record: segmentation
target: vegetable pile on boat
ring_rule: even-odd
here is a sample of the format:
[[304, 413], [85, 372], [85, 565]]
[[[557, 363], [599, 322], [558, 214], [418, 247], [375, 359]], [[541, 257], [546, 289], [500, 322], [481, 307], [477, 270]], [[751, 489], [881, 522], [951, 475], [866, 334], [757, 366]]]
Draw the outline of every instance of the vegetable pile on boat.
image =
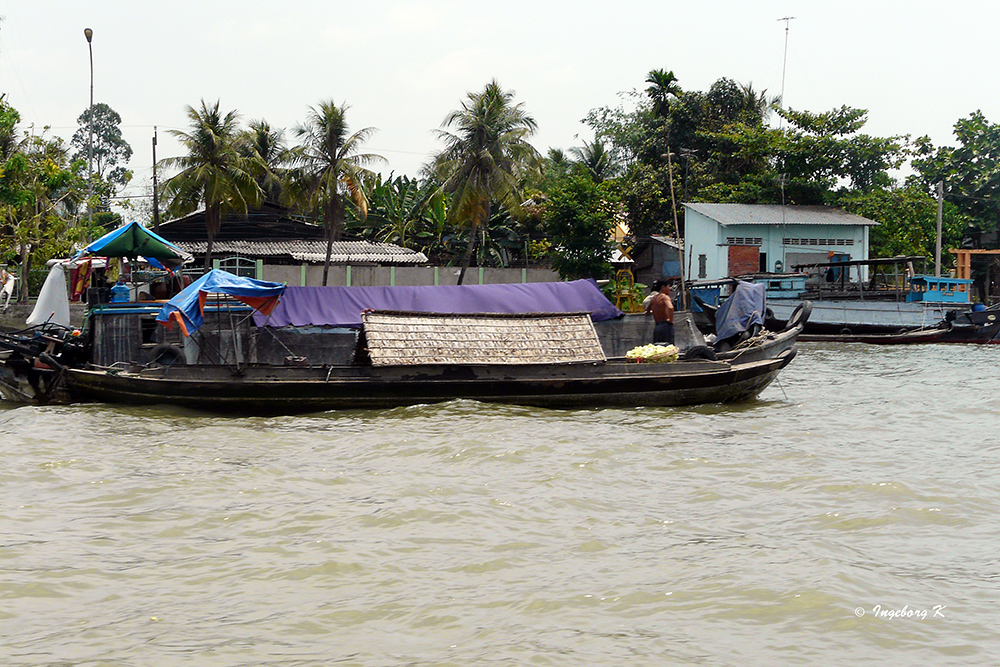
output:
[[666, 346], [654, 344], [649, 344], [636, 347], [630, 350], [626, 354], [626, 358], [630, 361], [638, 363], [669, 363], [677, 360], [679, 353], [679, 349], [673, 345]]

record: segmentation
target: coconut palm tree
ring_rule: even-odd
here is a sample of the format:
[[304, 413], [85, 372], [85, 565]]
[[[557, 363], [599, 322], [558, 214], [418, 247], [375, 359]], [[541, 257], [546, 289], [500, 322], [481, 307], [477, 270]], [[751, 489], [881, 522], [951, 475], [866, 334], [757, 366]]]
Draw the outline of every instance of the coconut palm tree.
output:
[[583, 148], [573, 147], [569, 149], [577, 163], [584, 167], [594, 183], [601, 183], [607, 178], [614, 177], [614, 166], [611, 161], [611, 157], [603, 142], [600, 138], [591, 143], [584, 141]]
[[179, 172], [164, 183], [164, 194], [169, 201], [168, 212], [174, 216], [186, 215], [203, 205], [205, 209], [208, 242], [204, 265], [206, 270], [210, 269], [214, 239], [220, 231], [222, 217], [227, 212], [246, 213], [250, 207], [259, 206], [263, 193], [255, 178], [263, 169], [258, 158], [242, 156], [237, 148], [240, 136], [239, 115], [235, 110], [224, 114], [219, 110], [219, 100], [210, 106], [202, 100], [200, 109], [186, 108], [191, 125], [191, 131], [169, 130], [188, 151], [188, 155], [164, 159], [160, 165], [167, 168], [180, 168]]
[[457, 284], [462, 284], [473, 254], [480, 229], [490, 217], [492, 200], [511, 210], [515, 210], [523, 199], [521, 184], [528, 172], [537, 172], [541, 160], [539, 154], [526, 140], [537, 130], [536, 121], [524, 111], [523, 103], [513, 103], [513, 91], [504, 91], [494, 79], [479, 93], [469, 93], [461, 108], [450, 113], [442, 124], [443, 129], [436, 132], [446, 147], [434, 156], [426, 170], [442, 184], [442, 190], [452, 195], [450, 214], [452, 220], [469, 221], [469, 239]]
[[245, 157], [258, 159], [265, 169], [257, 175], [257, 181], [263, 192], [266, 200], [276, 203], [280, 199], [285, 168], [291, 160], [291, 153], [286, 144], [284, 129], [271, 127], [267, 120], [251, 120], [239, 143], [239, 152]]
[[292, 161], [296, 165], [289, 173], [288, 196], [296, 207], [308, 214], [319, 214], [322, 220], [327, 242], [327, 251], [323, 274], [323, 286], [327, 284], [333, 242], [340, 240], [344, 229], [346, 199], [356, 207], [360, 219], [364, 220], [367, 214], [367, 199], [364, 189], [364, 181], [375, 174], [366, 166], [384, 160], [380, 155], [359, 152], [360, 146], [374, 133], [375, 128], [368, 127], [351, 134], [345, 118], [348, 107], [346, 103], [338, 107], [331, 99], [310, 108], [306, 123], [295, 127], [293, 133], [302, 143], [292, 150]]
[[759, 92], [754, 90], [752, 84], [740, 84], [740, 91], [742, 99], [741, 108], [741, 120], [749, 125], [757, 127], [762, 126], [774, 108], [779, 107], [781, 102], [780, 96], [767, 96], [765, 89]]

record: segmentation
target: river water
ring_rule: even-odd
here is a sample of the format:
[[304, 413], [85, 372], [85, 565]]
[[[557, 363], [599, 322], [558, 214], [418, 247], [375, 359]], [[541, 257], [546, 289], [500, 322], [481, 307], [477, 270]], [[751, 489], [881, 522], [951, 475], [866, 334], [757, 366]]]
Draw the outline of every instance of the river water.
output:
[[735, 406], [559, 411], [459, 402], [379, 412], [334, 412], [283, 418], [219, 418], [174, 409], [83, 406], [37, 408], [0, 405], [0, 664], [74, 666], [573, 665], [845, 665], [880, 660], [887, 664], [1000, 665], [1000, 551], [997, 544], [1000, 509], [1000, 404], [995, 346], [870, 347], [859, 345], [803, 344], [799, 355], [757, 402]]

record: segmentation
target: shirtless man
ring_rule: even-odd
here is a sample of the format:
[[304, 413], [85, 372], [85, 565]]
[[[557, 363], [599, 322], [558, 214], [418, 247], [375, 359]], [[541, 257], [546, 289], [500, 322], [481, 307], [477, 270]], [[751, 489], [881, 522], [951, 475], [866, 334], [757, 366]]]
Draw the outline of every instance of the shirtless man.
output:
[[673, 321], [674, 307], [670, 294], [670, 287], [668, 281], [654, 281], [653, 287], [657, 292], [646, 308], [646, 313], [652, 313], [655, 321], [653, 336], [653, 343], [662, 343], [673, 344], [674, 340]]

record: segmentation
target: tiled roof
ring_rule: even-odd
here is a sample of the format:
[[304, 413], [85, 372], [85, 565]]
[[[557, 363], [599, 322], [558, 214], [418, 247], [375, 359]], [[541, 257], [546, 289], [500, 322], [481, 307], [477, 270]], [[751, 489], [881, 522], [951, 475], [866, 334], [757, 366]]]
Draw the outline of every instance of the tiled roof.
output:
[[718, 222], [722, 226], [754, 224], [786, 224], [878, 226], [878, 222], [833, 207], [821, 206], [798, 206], [692, 203], [685, 203], [685, 207]]
[[[307, 263], [324, 263], [326, 256], [327, 241], [319, 240], [278, 240], [234, 240], [214, 241], [213, 246], [213, 255], [227, 254], [238, 255], [250, 258], [283, 257]], [[388, 243], [373, 243], [366, 241], [343, 241], [333, 243], [330, 263], [339, 264], [372, 263], [377, 264], [414, 265], [427, 263], [429, 259], [422, 253]], [[178, 246], [194, 255], [204, 255], [207, 250], [207, 241], [177, 242]]]

